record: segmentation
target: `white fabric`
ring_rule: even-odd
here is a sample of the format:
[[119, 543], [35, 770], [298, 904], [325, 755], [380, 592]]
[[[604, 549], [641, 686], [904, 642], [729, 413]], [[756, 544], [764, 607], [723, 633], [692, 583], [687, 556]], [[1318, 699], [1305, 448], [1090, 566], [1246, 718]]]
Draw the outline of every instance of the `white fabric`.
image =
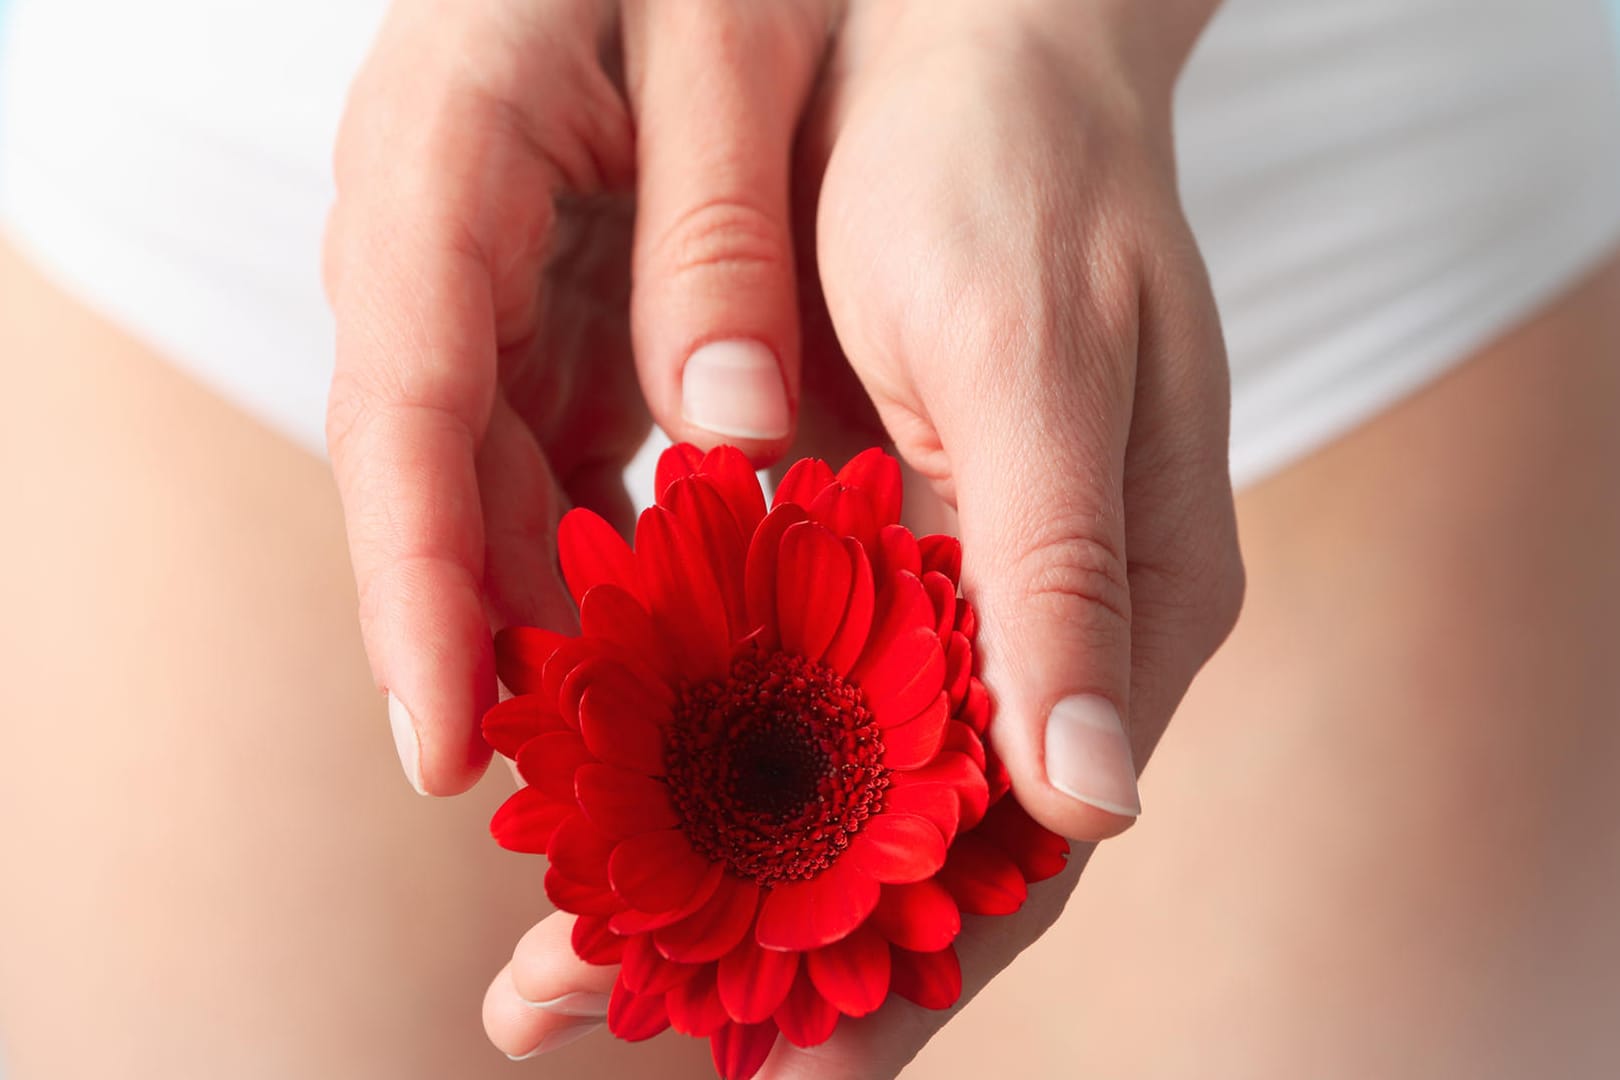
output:
[[1233, 385], [1231, 465], [1235, 484], [1249, 484], [1319, 446], [1415, 389], [1529, 314], [1614, 248], [1620, 235], [1620, 95], [1607, 11], [1599, 0], [1230, 0], [1190, 60], [1177, 99], [1178, 149], [1184, 204], [1207, 260], [1229, 347]]
[[[1194, 54], [1178, 93], [1177, 124], [1183, 198], [1210, 267], [1233, 364], [1233, 479], [1248, 484], [1328, 441], [1447, 368], [1571, 283], [1620, 239], [1620, 96], [1602, 0], [1228, 0]], [[238, 404], [319, 451], [333, 331], [319, 285], [319, 238], [331, 194], [328, 160], [345, 89], [383, 12], [382, 0], [12, 0], [0, 63], [0, 219], [17, 243], [69, 288]]]

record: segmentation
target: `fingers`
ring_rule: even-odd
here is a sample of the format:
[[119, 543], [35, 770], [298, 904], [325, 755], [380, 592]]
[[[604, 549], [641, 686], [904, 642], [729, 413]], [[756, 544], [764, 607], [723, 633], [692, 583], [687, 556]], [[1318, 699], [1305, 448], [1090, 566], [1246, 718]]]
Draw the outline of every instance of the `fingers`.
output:
[[576, 917], [557, 912], [538, 923], [519, 942], [510, 963], [496, 976], [487, 992], [483, 1008], [484, 1025], [493, 1044], [516, 1060], [544, 1054], [592, 1033], [605, 1023], [610, 993], [618, 967], [590, 965], [576, 957], [570, 939]]
[[791, 439], [798, 393], [799, 331], [789, 207], [789, 159], [796, 126], [828, 33], [827, 3], [798, 0], [764, 5], [748, 0], [704, 0], [678, 3], [633, 3], [626, 12], [626, 43], [632, 104], [637, 119], [640, 190], [635, 246], [632, 324], [642, 388], [656, 420], [674, 438], [706, 446], [729, 441], [760, 461], [779, 455]]
[[361, 626], [375, 676], [388, 693], [390, 718], [407, 776], [419, 792], [454, 793], [474, 781], [488, 757], [472, 721], [493, 699], [493, 659], [482, 597], [484, 534], [474, 456], [483, 437], [493, 395], [495, 342], [487, 275], [425, 245], [412, 252], [378, 252], [388, 268], [368, 275], [370, 289], [345, 290], [334, 299], [338, 317], [338, 366], [329, 403], [328, 444], [343, 501], [359, 595]]
[[933, 409], [955, 481], [964, 553], [964, 588], [980, 612], [980, 644], [986, 682], [998, 698], [998, 717], [991, 734], [1023, 804], [1044, 825], [1074, 839], [1099, 839], [1124, 830], [1141, 810], [1129, 735], [1132, 677], [1132, 606], [1127, 559], [1123, 475], [1132, 406], [1135, 359], [1134, 301], [1120, 306], [1119, 326], [1105, 330], [1106, 312], [1087, 311], [1088, 333], [1034, 337], [989, 305], [957, 313], [966, 325], [986, 326], [984, 353], [961, 359], [967, 376], [934, 396]]
[[[489, 758], [476, 721], [496, 695], [486, 604], [486, 535], [479, 455], [510, 461], [522, 456], [511, 438], [483, 453], [496, 397], [498, 351], [532, 333], [539, 312], [537, 281], [557, 189], [607, 182], [617, 146], [611, 85], [596, 67], [596, 0], [574, 0], [548, 8], [559, 25], [455, 17], [433, 4], [397, 4], [352, 97], [337, 155], [339, 197], [328, 228], [325, 270], [337, 326], [337, 364], [328, 407], [328, 444], [344, 507], [367, 653], [379, 686], [388, 692], [390, 721], [408, 778], [421, 793], [452, 794], [473, 784]], [[569, 83], [584, 122], [536, 121], [535, 96], [556, 98], [513, 76], [518, 58]], [[497, 537], [528, 530], [527, 523], [494, 521]], [[461, 58], [475, 53], [487, 62], [470, 74]], [[541, 503], [522, 512], [547, 518], [555, 508]], [[544, 486], [517, 496], [544, 500]]]
[[[986, 683], [998, 697], [999, 715], [991, 734], [1021, 802], [1043, 824], [1074, 839], [1097, 840], [1124, 830], [1142, 810], [1135, 777], [1194, 676], [1232, 627], [1243, 590], [1230, 488], [1225, 466], [1227, 398], [1220, 334], [1190, 236], [1175, 257], [1150, 256], [1145, 271], [1128, 258], [1098, 261], [1082, 287], [1070, 289], [1065, 312], [1038, 331], [991, 303], [965, 303], [960, 315], [978, 349], [960, 361], [966, 379], [938, 381], [928, 395], [956, 486], [964, 560], [964, 587], [979, 608]], [[1177, 247], [1174, 236], [1155, 245], [1155, 250]]]

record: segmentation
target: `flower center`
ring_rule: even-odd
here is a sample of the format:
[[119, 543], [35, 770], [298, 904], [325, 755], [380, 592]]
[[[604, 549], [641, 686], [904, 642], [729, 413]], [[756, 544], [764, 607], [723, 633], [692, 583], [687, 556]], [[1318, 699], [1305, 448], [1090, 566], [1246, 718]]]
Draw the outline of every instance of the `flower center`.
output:
[[689, 686], [681, 693], [666, 746], [666, 775], [672, 800], [694, 849], [740, 876], [767, 887], [812, 878], [832, 864], [867, 818], [880, 811], [887, 780], [879, 729], [859, 690], [826, 667], [793, 654], [746, 651], [736, 658], [727, 679]]

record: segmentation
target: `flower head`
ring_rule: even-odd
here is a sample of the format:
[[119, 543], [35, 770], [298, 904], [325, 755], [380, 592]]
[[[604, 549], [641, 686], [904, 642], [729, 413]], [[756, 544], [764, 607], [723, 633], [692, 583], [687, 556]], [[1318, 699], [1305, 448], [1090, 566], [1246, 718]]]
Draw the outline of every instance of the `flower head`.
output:
[[516, 626], [497, 635], [498, 671], [514, 695], [487, 713], [483, 731], [494, 748], [514, 759], [525, 784], [495, 815], [491, 829], [502, 846], [549, 856], [546, 891], [558, 908], [575, 913], [574, 949], [587, 962], [622, 965], [611, 999], [609, 1029], [633, 1041], [673, 1028], [711, 1041], [716, 1067], [729, 1080], [745, 1080], [759, 1069], [779, 1035], [802, 1047], [827, 1040], [842, 1016], [866, 1016], [892, 992], [929, 1008], [948, 1008], [961, 994], [961, 974], [953, 946], [963, 914], [1007, 914], [1021, 906], [1028, 884], [1060, 872], [1067, 842], [1034, 823], [1008, 794], [1007, 774], [985, 741], [992, 703], [974, 672], [975, 611], [959, 594], [960, 546], [948, 536], [916, 537], [900, 524], [901, 480], [897, 461], [876, 449], [860, 454], [839, 472], [808, 458], [789, 469], [769, 510], [748, 460], [732, 447], [702, 453], [684, 444], [666, 451], [657, 469], [658, 504], [640, 516], [634, 551], [601, 517], [576, 509], [558, 531], [562, 570], [581, 612], [578, 636]]

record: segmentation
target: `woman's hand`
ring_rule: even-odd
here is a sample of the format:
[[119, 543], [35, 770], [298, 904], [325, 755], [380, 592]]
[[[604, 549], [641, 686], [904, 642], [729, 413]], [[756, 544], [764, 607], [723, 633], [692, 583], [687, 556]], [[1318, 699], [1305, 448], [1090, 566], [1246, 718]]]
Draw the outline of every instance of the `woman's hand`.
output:
[[[620, 476], [649, 428], [631, 360], [631, 325], [643, 379], [667, 403], [683, 381], [690, 423], [664, 418], [674, 434], [735, 442], [761, 460], [780, 454], [792, 430], [784, 374], [796, 379], [798, 330], [785, 207], [792, 134], [837, 11], [819, 1], [606, 4], [603, 0], [399, 0], [353, 92], [336, 154], [339, 196], [328, 230], [326, 277], [338, 324], [338, 363], [328, 411], [328, 441], [345, 508], [366, 646], [378, 684], [387, 690], [396, 740], [408, 776], [420, 792], [451, 795], [473, 784], [490, 757], [476, 724], [495, 697], [490, 622], [568, 625], [574, 613], [555, 572], [554, 525], [569, 502], [594, 508], [628, 529], [630, 509]], [[628, 79], [602, 56], [626, 56]]]
[[[1210, 5], [1186, 3], [1157, 14], [1152, 31], [1131, 24], [1126, 6], [853, 3], [846, 12], [800, 131], [792, 204], [780, 185], [718, 184], [719, 234], [756, 238], [746, 260], [766, 284], [754, 298], [801, 297], [798, 313], [762, 320], [754, 331], [781, 358], [806, 449], [837, 457], [886, 433], [937, 498], [957, 511], [966, 557], [963, 585], [980, 610], [986, 678], [999, 703], [993, 734], [1021, 801], [1040, 822], [1072, 838], [1095, 840], [1125, 828], [1138, 810], [1135, 778], [1193, 676], [1234, 624], [1244, 586], [1226, 466], [1227, 392], [1223, 349], [1209, 289], [1176, 195], [1167, 116], [1172, 78]], [[579, 1020], [521, 1004], [610, 986], [614, 971], [580, 964], [566, 947], [569, 916], [556, 915], [535, 929], [491, 988], [484, 1015], [495, 1043], [522, 1055]], [[782, 1043], [762, 1076], [893, 1076], [948, 1016], [894, 1001], [870, 1019], [843, 1023], [827, 1045], [804, 1052]], [[1060, 883], [1038, 886], [1018, 916], [969, 922], [958, 942], [969, 997], [1055, 919], [1090, 849], [1081, 848]], [[710, 444], [726, 432], [693, 424], [714, 415], [688, 406], [694, 372], [680, 350], [637, 351], [652, 414], [680, 437]], [[687, 60], [720, 82], [747, 62], [727, 25], [752, 6], [711, 4], [704, 32], [687, 40]], [[638, 346], [669, 309], [637, 301]], [[750, 129], [716, 126], [706, 140], [744, 139]], [[703, 383], [746, 402], [753, 386]], [[802, 325], [802, 396], [791, 336]], [[656, 280], [669, 289], [692, 266]]]
[[834, 61], [844, 84], [829, 88], [803, 151], [810, 167], [826, 152], [816, 217], [820, 281], [837, 341], [899, 452], [956, 511], [965, 554], [964, 588], [984, 617], [980, 643], [999, 712], [992, 733], [1022, 803], [1040, 822], [1068, 837], [1098, 839], [1118, 831], [1140, 810], [1134, 778], [1194, 675], [1223, 639], [1238, 614], [1243, 582], [1226, 461], [1228, 402], [1224, 351], [1204, 270], [1177, 201], [1168, 123], [1169, 83], [1143, 79], [1130, 53], [1129, 30], [1100, 17], [1088, 28], [963, 3], [953, 13], [878, 5], [853, 9]]

